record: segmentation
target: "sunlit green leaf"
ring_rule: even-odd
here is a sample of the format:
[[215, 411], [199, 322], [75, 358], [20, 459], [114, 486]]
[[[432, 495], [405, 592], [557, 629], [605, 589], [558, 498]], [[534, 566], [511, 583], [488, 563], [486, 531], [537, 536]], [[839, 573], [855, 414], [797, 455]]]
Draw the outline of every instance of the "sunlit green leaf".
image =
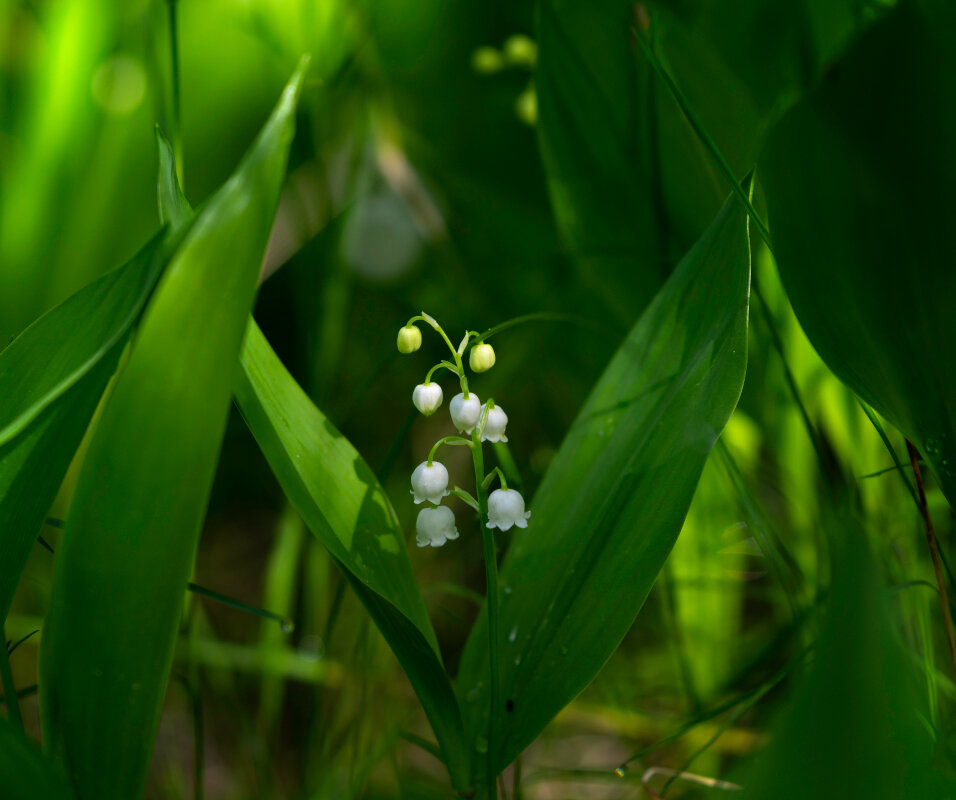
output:
[[444, 670], [435, 636], [414, 576], [395, 513], [375, 475], [347, 439], [317, 409], [279, 361], [254, 321], [249, 327], [241, 361], [242, 371], [235, 392], [241, 411], [286, 494], [313, 533], [326, 546], [401, 662], [429, 717], [456, 788], [468, 788], [468, 757], [458, 705]]
[[956, 504], [956, 274], [956, 248], [948, 232], [956, 209], [956, 158], [952, 155], [956, 131], [956, 67], [950, 34], [956, 27], [952, 4], [903, 2], [863, 37], [832, 70], [821, 86], [785, 116], [773, 133], [761, 163], [771, 227], [780, 274], [798, 319], [821, 357], [842, 380], [914, 442], [930, 464], [951, 504]]
[[238, 170], [197, 216], [148, 306], [130, 356], [101, 415], [86, 457], [56, 563], [53, 588], [41, 651], [40, 697], [46, 747], [62, 760], [81, 800], [142, 797], [171, 661], [186, 583], [191, 571], [225, 425], [238, 356], [284, 174], [303, 69], [299, 70]]
[[[513, 540], [502, 570], [500, 667], [502, 704], [496, 715], [497, 766], [502, 769], [530, 743], [554, 715], [591, 681], [620, 642], [636, 616], [680, 530], [708, 454], [737, 403], [746, 369], [750, 260], [745, 217], [731, 199], [699, 243], [687, 255], [619, 349], [572, 426], [530, 506], [532, 515], [528, 529], [507, 534]], [[474, 628], [466, 648], [458, 686], [468, 729], [478, 737], [486, 726], [487, 629], [483, 616]]]

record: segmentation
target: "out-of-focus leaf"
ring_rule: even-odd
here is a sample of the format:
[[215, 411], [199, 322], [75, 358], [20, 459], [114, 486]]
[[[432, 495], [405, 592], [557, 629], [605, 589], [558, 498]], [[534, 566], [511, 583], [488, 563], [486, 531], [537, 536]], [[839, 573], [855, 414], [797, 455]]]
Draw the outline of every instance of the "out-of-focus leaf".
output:
[[159, 233], [132, 261], [91, 284], [36, 321], [0, 353], [0, 620], [5, 619], [20, 577], [39, 530], [122, 351], [168, 256], [168, 244]]
[[286, 89], [275, 111], [238, 169], [196, 217], [149, 304], [132, 352], [102, 413], [86, 457], [56, 563], [53, 588], [41, 651], [40, 697], [46, 747], [63, 761], [81, 800], [142, 797], [171, 662], [186, 582], [189, 578], [227, 416], [237, 360], [287, 162], [304, 64]]
[[[746, 365], [750, 259], [745, 216], [731, 199], [698, 244], [685, 257], [613, 358], [565, 439], [531, 505], [532, 516], [527, 531], [516, 531], [501, 573], [500, 707], [495, 718], [495, 764], [502, 769], [591, 681], [628, 631], [677, 537], [708, 454], [734, 408], [741, 391]], [[488, 660], [486, 621], [481, 616], [466, 646], [458, 687], [468, 730], [478, 737], [487, 727], [487, 693], [483, 678]]]
[[631, 8], [615, 0], [584, 4], [563, 0], [544, 0], [539, 6], [537, 27], [539, 58], [535, 78], [539, 115], [538, 134], [556, 218], [572, 259], [619, 318], [628, 325], [660, 288], [670, 268], [662, 249], [652, 196], [652, 171], [656, 166], [648, 149], [648, 98], [641, 88], [630, 43]]
[[5, 719], [0, 718], [0, 795], [6, 800], [72, 800], [74, 796], [58, 765], [52, 762]]
[[161, 224], [170, 224], [174, 229], [179, 227], [193, 217], [193, 211], [188, 201], [183, 193], [177, 177], [175, 157], [172, 145], [160, 127], [156, 126], [159, 164], [159, 178], [157, 182], [157, 202]]
[[316, 407], [281, 364], [255, 323], [250, 323], [241, 359], [242, 371], [236, 386], [236, 398], [243, 415], [287, 496], [312, 532], [326, 546], [392, 648], [408, 676], [432, 724], [455, 787], [461, 790], [469, 788], [468, 755], [459, 707], [442, 664], [436, 639], [414, 576], [394, 510], [370, 468], [346, 439]]
[[837, 538], [838, 557], [823, 626], [812, 652], [812, 664], [805, 681], [792, 696], [789, 708], [777, 722], [768, 747], [751, 761], [750, 773], [741, 779], [746, 800], [843, 800], [850, 797], [871, 800], [924, 800], [956, 797], [956, 781], [932, 770], [933, 742], [920, 717], [925, 700], [920, 696], [915, 675], [892, 626], [894, 615], [885, 588], [881, 587], [862, 532], [850, 525]]
[[951, 4], [903, 2], [850, 49], [821, 86], [789, 112], [770, 137], [761, 165], [779, 271], [793, 307], [812, 344], [836, 375], [915, 443], [931, 466], [951, 504], [956, 504], [956, 263], [953, 237], [946, 234], [956, 213], [956, 61], [949, 34], [956, 29], [956, 11]]

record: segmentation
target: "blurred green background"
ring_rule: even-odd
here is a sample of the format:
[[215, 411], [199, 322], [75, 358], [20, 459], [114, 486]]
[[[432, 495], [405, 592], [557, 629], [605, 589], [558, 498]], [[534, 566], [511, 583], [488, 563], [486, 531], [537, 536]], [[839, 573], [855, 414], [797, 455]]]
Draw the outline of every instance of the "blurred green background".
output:
[[[533, 322], [496, 338], [497, 363], [478, 389], [508, 408], [510, 444], [498, 457], [513, 463], [529, 498], [584, 399], [627, 330], [729, 193], [671, 100], [626, 38], [641, 10], [625, 3], [452, 2], [441, 0], [177, 0], [184, 192], [196, 206], [224, 181], [254, 137], [303, 51], [313, 54], [287, 180], [266, 261], [256, 318], [292, 373], [383, 479], [407, 532], [415, 525], [407, 476], [450, 422], [412, 414], [410, 391], [442, 352], [435, 336], [412, 358], [396, 354], [397, 327], [424, 308], [454, 333], [541, 311], [573, 314], [580, 323]], [[793, 317], [767, 250], [754, 239], [754, 270], [767, 305], [752, 311], [749, 371], [741, 403], [706, 469], [680, 539], [633, 630], [591, 687], [556, 720], [522, 760], [526, 797], [636, 797], [647, 767], [725, 778], [762, 747], [801, 670], [795, 663], [819, 631], [817, 613], [831, 586], [830, 534], [843, 485], [875, 557], [866, 574], [891, 591], [892, 620], [877, 619], [907, 645], [927, 730], [945, 752], [944, 718], [956, 689], [946, 670], [933, 581], [915, 505], [898, 473], [863, 478], [893, 463], [856, 400], [817, 358]], [[196, 570], [197, 583], [294, 621], [294, 631], [202, 598], [190, 600], [151, 775], [150, 798], [192, 797], [196, 758], [202, 758], [205, 796], [212, 798], [448, 797], [442, 766], [407, 739], [431, 734], [397, 663], [322, 549], [290, 510], [237, 412], [230, 422]], [[5, 343], [44, 311], [131, 256], [157, 228], [155, 124], [175, 130], [169, 13], [166, 1], [1, 0], [0, 19], [0, 339]], [[771, 122], [824, 72], [841, 48], [882, 13], [881, 3], [717, 3], [699, 0], [661, 7], [660, 45], [673, 72], [739, 174], [752, 166]], [[452, 546], [410, 554], [453, 674], [484, 582], [479, 537], [467, 531]], [[40, 627], [50, 583], [51, 555], [36, 548], [5, 631], [14, 640]], [[572, 145], [586, 155], [582, 175], [549, 184], [545, 167]], [[12, 659], [18, 686], [36, 682], [36, 635]], [[576, 239], [577, 224], [588, 209], [609, 221], [607, 242]], [[932, 485], [929, 502], [945, 550], [954, 528], [951, 510]], [[546, 28], [555, 68], [536, 76], [538, 29], [549, 13], [562, 21]], [[467, 452], [452, 452], [452, 481], [468, 485]], [[817, 453], [786, 373], [790, 371], [820, 442]], [[575, 57], [590, 58], [591, 84], [574, 85]], [[720, 791], [677, 780], [667, 796]], [[578, 143], [571, 109], [594, 126]], [[574, 24], [587, 49], [573, 52], [564, 37]], [[621, 188], [615, 146], [622, 164], [641, 178]], [[672, 741], [629, 761], [691, 721], [696, 725]], [[35, 698], [24, 702], [28, 724], [37, 725]], [[540, 131], [539, 109], [556, 127]]]

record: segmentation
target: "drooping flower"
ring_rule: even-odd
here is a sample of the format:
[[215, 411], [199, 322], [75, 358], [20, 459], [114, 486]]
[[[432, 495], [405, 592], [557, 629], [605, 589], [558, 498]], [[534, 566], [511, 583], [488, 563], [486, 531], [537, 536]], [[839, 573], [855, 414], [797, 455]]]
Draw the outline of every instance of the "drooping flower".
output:
[[434, 382], [428, 382], [430, 383], [420, 384], [415, 387], [412, 398], [414, 406], [423, 414], [427, 416], [432, 414], [441, 406], [443, 398], [443, 393], [439, 384]]
[[503, 531], [507, 531], [513, 526], [527, 528], [531, 511], [525, 511], [525, 503], [521, 494], [515, 490], [509, 489], [497, 489], [488, 497], [488, 528], [497, 528]]
[[404, 354], [408, 354], [416, 351], [420, 348], [422, 341], [421, 331], [415, 325], [409, 325], [401, 328], [398, 333], [397, 340], [397, 349]]
[[450, 402], [450, 413], [452, 421], [458, 431], [471, 433], [480, 420], [482, 408], [480, 401], [475, 393], [469, 392], [467, 399], [463, 393], [456, 394]]
[[[481, 441], [504, 442], [508, 441], [505, 431], [508, 422], [508, 418], [505, 412], [498, 406], [496, 405], [488, 410], [484, 428], [482, 432]], [[481, 408], [481, 416], [484, 416], [487, 404], [483, 404]]]
[[416, 522], [416, 541], [419, 547], [425, 547], [429, 546], [436, 547], [443, 545], [446, 541], [459, 538], [459, 533], [455, 525], [454, 513], [446, 506], [439, 506], [434, 508], [426, 507], [419, 512]]
[[495, 352], [491, 345], [484, 343], [473, 346], [470, 352], [469, 363], [471, 370], [477, 373], [488, 371], [495, 363], [496, 359]]
[[416, 504], [428, 501], [436, 505], [440, 503], [442, 498], [450, 493], [447, 488], [449, 481], [449, 475], [446, 468], [439, 462], [433, 461], [430, 466], [427, 462], [423, 462], [416, 467], [411, 476], [412, 493]]

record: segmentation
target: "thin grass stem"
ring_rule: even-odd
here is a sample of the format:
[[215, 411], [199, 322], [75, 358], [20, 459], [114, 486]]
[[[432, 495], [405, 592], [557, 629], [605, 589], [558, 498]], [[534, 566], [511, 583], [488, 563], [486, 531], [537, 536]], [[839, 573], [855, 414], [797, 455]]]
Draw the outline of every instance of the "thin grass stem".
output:
[[19, 706], [18, 695], [14, 685], [5, 636], [0, 659], [0, 681], [2, 681], [4, 696], [8, 711], [8, 716], [11, 723], [23, 732], [23, 724]]
[[915, 446], [907, 439], [906, 443], [914, 475], [920, 503], [920, 507], [926, 532], [926, 537], [937, 583], [946, 634], [955, 675], [956, 673], [956, 634], [954, 630], [937, 542], [934, 529], [927, 502], [919, 464], [919, 457]]

